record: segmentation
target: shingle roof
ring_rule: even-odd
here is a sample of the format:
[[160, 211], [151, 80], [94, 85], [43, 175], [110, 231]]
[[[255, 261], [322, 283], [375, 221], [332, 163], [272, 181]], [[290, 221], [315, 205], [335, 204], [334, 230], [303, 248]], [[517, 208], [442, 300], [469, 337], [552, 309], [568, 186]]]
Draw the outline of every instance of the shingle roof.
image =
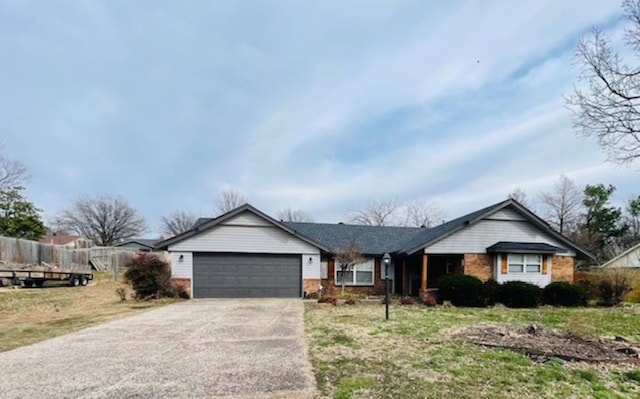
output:
[[519, 253], [527, 253], [548, 254], [563, 253], [568, 250], [544, 243], [534, 243], [512, 242], [501, 241], [487, 248], [487, 253], [498, 253], [502, 252]]
[[124, 241], [116, 245], [117, 246], [123, 246], [128, 244], [135, 243], [152, 248], [154, 248], [155, 243], [159, 241], [160, 240], [154, 239], [137, 238], [133, 238]]
[[222, 221], [232, 217], [244, 211], [250, 211], [286, 231], [326, 251], [331, 251], [344, 247], [352, 242], [358, 245], [361, 252], [367, 255], [381, 255], [387, 252], [408, 255], [413, 254], [469, 225], [473, 224], [499, 210], [509, 206], [518, 211], [532, 223], [576, 251], [580, 255], [584, 257], [593, 258], [591, 254], [554, 230], [544, 221], [513, 199], [508, 199], [452, 220], [441, 225], [430, 228], [416, 228], [338, 224], [287, 222], [278, 222], [250, 205], [246, 204], [214, 219], [202, 218], [197, 221], [192, 229], [175, 237], [157, 243], [156, 247], [162, 249], [174, 244], [215, 226]]
[[378, 254], [382, 254], [386, 252], [394, 252], [404, 242], [425, 229], [421, 228], [394, 227], [339, 224], [288, 222], [282, 222], [287, 226], [293, 230], [309, 238], [314, 241], [322, 243], [332, 250], [342, 248], [353, 242], [359, 247], [361, 253], [371, 255]]

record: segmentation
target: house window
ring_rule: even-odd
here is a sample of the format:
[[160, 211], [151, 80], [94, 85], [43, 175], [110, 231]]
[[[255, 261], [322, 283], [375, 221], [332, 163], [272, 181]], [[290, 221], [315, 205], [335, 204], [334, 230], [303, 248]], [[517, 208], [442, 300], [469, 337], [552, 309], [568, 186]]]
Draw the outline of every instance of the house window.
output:
[[344, 278], [345, 285], [374, 285], [374, 264], [373, 259], [368, 259], [363, 262], [355, 265], [350, 270], [342, 271], [340, 265], [336, 263], [335, 268], [335, 277], [336, 285], [341, 285]]
[[508, 254], [508, 269], [509, 273], [540, 273], [542, 264], [542, 255], [524, 254]]

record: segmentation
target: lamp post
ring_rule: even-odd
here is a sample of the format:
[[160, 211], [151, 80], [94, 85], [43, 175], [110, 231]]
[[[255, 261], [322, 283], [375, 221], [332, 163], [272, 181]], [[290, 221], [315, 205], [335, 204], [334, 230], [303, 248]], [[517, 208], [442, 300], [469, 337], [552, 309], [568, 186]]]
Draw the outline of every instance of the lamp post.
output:
[[389, 253], [385, 253], [383, 256], [383, 260], [385, 267], [385, 312], [386, 320], [390, 319], [389, 318], [389, 284], [388, 267], [390, 263], [391, 259]]

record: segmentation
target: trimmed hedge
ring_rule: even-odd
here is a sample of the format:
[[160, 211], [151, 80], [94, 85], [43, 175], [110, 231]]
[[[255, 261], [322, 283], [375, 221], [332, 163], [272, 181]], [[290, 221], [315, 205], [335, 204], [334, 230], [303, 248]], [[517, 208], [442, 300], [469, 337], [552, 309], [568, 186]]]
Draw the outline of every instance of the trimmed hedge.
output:
[[538, 306], [540, 301], [540, 295], [541, 289], [536, 285], [520, 281], [509, 281], [502, 284], [500, 296], [500, 302], [504, 305], [511, 308], [534, 308]]
[[502, 285], [493, 279], [490, 279], [483, 283], [483, 298], [485, 306], [493, 306], [500, 301], [500, 297], [501, 293]]
[[468, 275], [456, 274], [442, 277], [438, 282], [439, 294], [441, 300], [449, 301], [455, 306], [478, 307], [484, 306], [483, 293], [483, 284], [481, 280], [476, 277]]
[[568, 282], [555, 282], [546, 286], [543, 290], [542, 295], [543, 303], [548, 305], [557, 306], [573, 307], [586, 305], [586, 299], [585, 288]]

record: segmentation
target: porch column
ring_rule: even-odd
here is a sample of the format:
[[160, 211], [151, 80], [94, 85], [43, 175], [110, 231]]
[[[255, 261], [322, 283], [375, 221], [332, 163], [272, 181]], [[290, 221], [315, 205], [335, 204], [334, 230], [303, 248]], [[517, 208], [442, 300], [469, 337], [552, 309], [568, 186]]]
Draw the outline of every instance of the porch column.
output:
[[406, 278], [406, 258], [403, 258], [402, 267], [402, 295], [405, 296], [407, 295]]
[[422, 259], [421, 280], [421, 290], [422, 292], [426, 292], [427, 288], [427, 272], [428, 260], [428, 256], [427, 254], [423, 254]]

